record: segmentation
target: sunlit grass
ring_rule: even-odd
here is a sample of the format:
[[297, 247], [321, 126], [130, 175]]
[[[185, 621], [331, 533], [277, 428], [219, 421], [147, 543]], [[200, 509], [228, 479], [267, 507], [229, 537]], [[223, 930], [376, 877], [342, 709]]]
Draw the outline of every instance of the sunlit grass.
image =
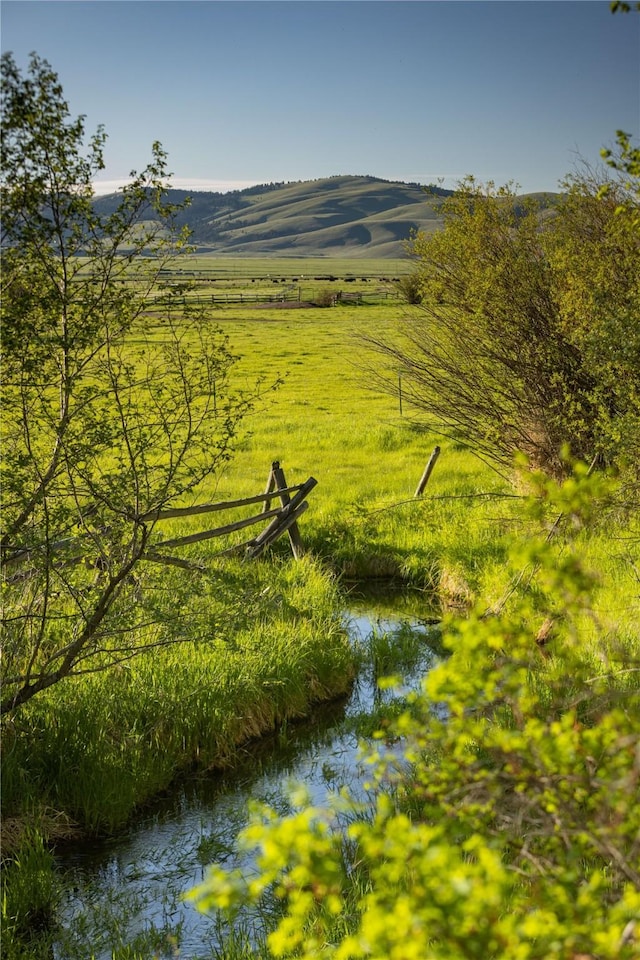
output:
[[[371, 360], [358, 334], [386, 329], [402, 322], [411, 308], [397, 305], [294, 310], [271, 308], [231, 307], [211, 312], [211, 322], [222, 326], [239, 358], [232, 380], [237, 388], [251, 390], [260, 379], [265, 393], [245, 423], [234, 458], [200, 497], [220, 501], [263, 491], [272, 461], [279, 460], [289, 483], [299, 483], [313, 475], [319, 482], [309, 497], [310, 507], [300, 523], [304, 541], [314, 554], [348, 579], [387, 577], [411, 581], [440, 595], [445, 603], [463, 607], [482, 596], [490, 606], [507, 588], [512, 572], [505, 563], [510, 539], [535, 535], [535, 527], [521, 517], [519, 491], [461, 444], [421, 428], [419, 415], [397, 396], [374, 391], [365, 371]], [[575, 535], [590, 542], [586, 553], [604, 576], [603, 590], [611, 589], [610, 599], [602, 601], [615, 608], [633, 585], [633, 562], [617, 561], [616, 573], [607, 559], [612, 550], [606, 534], [586, 532]], [[437, 442], [442, 452], [423, 497], [413, 497], [427, 459]], [[275, 546], [275, 553], [286, 554], [286, 541]], [[631, 541], [627, 551], [637, 555], [637, 539]], [[221, 546], [216, 542], [209, 547], [212, 553]], [[274, 392], [268, 387], [281, 380]]]
[[[290, 484], [313, 476], [319, 481], [310, 498], [310, 509], [302, 520], [305, 540], [312, 550], [349, 578], [396, 577], [436, 589], [443, 556], [449, 551], [454, 565], [458, 554], [473, 557], [471, 577], [486, 555], [504, 556], [501, 544], [508, 525], [492, 519], [498, 513], [508, 518], [512, 513], [508, 502], [473, 499], [478, 493], [493, 494], [507, 490], [508, 484], [463, 447], [422, 429], [399, 396], [383, 395], [372, 390], [365, 371], [367, 358], [358, 334], [402, 321], [405, 307], [340, 308], [298, 311], [225, 310], [221, 323], [240, 358], [236, 372], [237, 382], [248, 388], [260, 376], [266, 384], [282, 379], [281, 385], [248, 420], [249, 434], [209, 495], [221, 499], [255, 493], [263, 488], [272, 460], [279, 460]], [[413, 496], [426, 462], [437, 442], [443, 449], [424, 497], [417, 500]]]
[[[346, 693], [354, 673], [357, 655], [346, 639], [340, 618], [350, 581], [388, 579], [416, 586], [426, 614], [443, 605], [465, 611], [475, 598], [488, 608], [505, 596], [519, 568], [507, 562], [511, 542], [545, 536], [546, 527], [522, 515], [518, 491], [460, 444], [425, 430], [400, 396], [375, 393], [363, 372], [365, 356], [358, 334], [402, 322], [404, 308], [394, 305], [296, 309], [237, 307], [211, 310], [210, 321], [226, 332], [239, 359], [232, 377], [234, 388], [252, 391], [259, 380], [265, 393], [244, 425], [233, 460], [198, 496], [198, 502], [228, 500], [263, 492], [272, 461], [279, 460], [290, 485], [317, 478], [299, 527], [310, 557], [293, 564], [285, 537], [277, 543], [267, 558], [256, 563], [214, 559], [219, 550], [247, 534], [205, 542], [174, 553], [202, 563], [208, 571], [193, 588], [173, 570], [167, 570], [166, 585], [190, 643], [156, 652], [108, 672], [65, 682], [30, 703], [4, 733], [3, 806], [14, 813], [45, 805], [70, 814], [87, 829], [110, 832], [188, 767], [233, 765], [240, 744], [308, 713], [312, 702]], [[571, 546], [597, 578], [592, 611], [580, 615], [582, 643], [603, 629], [610, 640], [610, 661], [594, 661], [594, 672], [615, 671], [617, 644], [640, 653], [638, 636], [640, 564], [637, 520], [613, 516], [596, 529], [564, 529], [556, 544], [559, 556]], [[426, 462], [436, 442], [442, 451], [424, 496], [413, 496]], [[159, 532], [166, 538], [194, 532], [194, 520], [163, 523]], [[379, 673], [390, 664], [385, 635], [374, 641]], [[228, 957], [240, 956], [247, 946], [239, 935], [236, 953], [230, 943]], [[239, 517], [217, 513], [211, 527]], [[230, 274], [246, 265], [227, 263]]]
[[[349, 643], [340, 616], [335, 583], [311, 560], [294, 564], [254, 565], [250, 571], [235, 561], [203, 581], [186, 614], [211, 627], [191, 643], [159, 649], [104, 672], [72, 680], [50, 690], [24, 708], [18, 726], [5, 735], [3, 802], [6, 810], [40, 802], [65, 811], [87, 829], [112, 830], [128, 819], [134, 809], [167, 787], [179, 772], [194, 765], [221, 768], [232, 765], [240, 744], [276, 729], [279, 724], [306, 716], [314, 703], [347, 693], [354, 675], [357, 655]], [[240, 590], [242, 603], [228, 608], [227, 597], [232, 590]]]

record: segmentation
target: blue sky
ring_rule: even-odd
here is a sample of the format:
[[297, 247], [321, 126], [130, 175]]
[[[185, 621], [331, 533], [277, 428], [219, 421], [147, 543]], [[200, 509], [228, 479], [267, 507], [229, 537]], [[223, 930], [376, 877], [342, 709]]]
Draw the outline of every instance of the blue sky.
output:
[[219, 189], [259, 182], [303, 180], [339, 174], [368, 174], [394, 180], [453, 183], [467, 174], [501, 183], [514, 180], [525, 191], [556, 189], [561, 178], [575, 167], [578, 156], [596, 165], [601, 147], [612, 143], [617, 128], [640, 134], [640, 14], [611, 14], [607, 0], [508, 0], [501, 2], [358, 0], [231, 0], [3, 0], [0, 10], [2, 50], [11, 50], [23, 68], [32, 49], [48, 60], [59, 75], [73, 115], [85, 114], [89, 133], [101, 122], [109, 136], [102, 179], [111, 183], [146, 165], [154, 139], [167, 149], [175, 186]]

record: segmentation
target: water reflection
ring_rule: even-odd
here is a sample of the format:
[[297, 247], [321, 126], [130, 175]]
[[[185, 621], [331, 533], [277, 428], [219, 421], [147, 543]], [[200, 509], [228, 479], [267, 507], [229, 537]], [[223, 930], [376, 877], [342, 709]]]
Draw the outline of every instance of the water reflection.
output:
[[[371, 712], [380, 702], [375, 662], [370, 657], [347, 699], [317, 708], [310, 720], [283, 728], [278, 734], [245, 747], [234, 773], [192, 776], [159, 800], [123, 835], [61, 852], [59, 862], [72, 884], [60, 911], [61, 932], [55, 955], [58, 960], [74, 960], [78, 957], [111, 960], [114, 952], [126, 944], [148, 956], [150, 943], [156, 956], [174, 956], [178, 944], [180, 960], [215, 957], [215, 947], [227, 934], [217, 918], [202, 915], [180, 900], [181, 895], [203, 879], [207, 864], [214, 860], [231, 866], [248, 865], [236, 849], [235, 838], [247, 820], [247, 801], [262, 800], [284, 814], [288, 811], [288, 787], [293, 783], [305, 783], [314, 803], [323, 804], [329, 794], [346, 785], [357, 798], [366, 799], [356, 718]], [[407, 629], [408, 620], [362, 609], [355, 603], [348, 619], [354, 642], [363, 643], [371, 636]], [[423, 638], [405, 683], [415, 686], [437, 657], [428, 644], [427, 628], [413, 620], [410, 628]], [[246, 918], [249, 930], [260, 930], [261, 917]], [[385, 691], [384, 698], [399, 695], [391, 691]]]

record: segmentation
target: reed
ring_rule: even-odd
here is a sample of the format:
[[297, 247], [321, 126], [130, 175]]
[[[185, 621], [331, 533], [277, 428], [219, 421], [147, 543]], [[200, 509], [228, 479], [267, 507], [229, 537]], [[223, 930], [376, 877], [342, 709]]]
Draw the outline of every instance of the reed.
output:
[[53, 857], [43, 840], [41, 832], [30, 827], [22, 834], [10, 865], [6, 864], [2, 872], [1, 940], [3, 957], [7, 960], [46, 960], [51, 956], [50, 930], [54, 921], [56, 905], [60, 896], [62, 884], [54, 869]]

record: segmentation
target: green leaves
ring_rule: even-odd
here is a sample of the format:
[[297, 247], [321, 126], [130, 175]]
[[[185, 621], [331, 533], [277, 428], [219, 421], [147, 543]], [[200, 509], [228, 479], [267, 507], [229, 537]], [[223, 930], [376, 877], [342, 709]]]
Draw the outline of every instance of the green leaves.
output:
[[101, 167], [105, 134], [100, 128], [84, 147], [84, 118], [72, 119], [57, 77], [47, 62], [34, 54], [24, 78], [9, 53], [2, 58], [3, 128], [2, 160], [3, 250], [2, 297], [3, 407], [10, 412], [2, 422], [4, 508], [1, 544], [5, 598], [4, 712], [12, 710], [41, 691], [78, 671], [101, 670], [157, 640], [142, 598], [151, 591], [155, 575], [136, 570], [152, 547], [154, 522], [140, 519], [190, 492], [228, 460], [237, 426], [252, 400], [232, 393], [227, 379], [234, 360], [224, 336], [182, 305], [184, 290], [159, 285], [168, 261], [185, 248], [186, 236], [173, 225], [180, 208], [166, 202], [167, 156], [159, 143], [153, 143], [151, 162], [139, 173], [133, 173], [114, 212], [102, 218], [93, 207], [92, 178]]
[[378, 354], [375, 373], [382, 388], [395, 393], [400, 373], [404, 397], [432, 430], [459, 437], [499, 467], [508, 467], [518, 451], [556, 478], [567, 475], [560, 448], [569, 443], [573, 457], [590, 462], [595, 455], [624, 469], [639, 461], [640, 355], [638, 348], [640, 296], [637, 153], [623, 137], [620, 157], [609, 160], [620, 175], [603, 178], [587, 169], [567, 180], [561, 197], [536, 199], [518, 196], [511, 186], [499, 188], [467, 178], [453, 196], [443, 201], [444, 229], [431, 235], [418, 234], [408, 247], [417, 267], [411, 283], [419, 293], [406, 320], [391, 336], [363, 338]]
[[[587, 956], [607, 960], [631, 960], [637, 956], [640, 901], [640, 752], [637, 733], [640, 708], [638, 685], [611, 671], [605, 635], [586, 646], [576, 626], [589, 611], [589, 576], [562, 545], [543, 540], [530, 544], [528, 558], [540, 572], [535, 594], [526, 590], [498, 618], [477, 612], [465, 620], [449, 619], [444, 635], [451, 654], [426, 676], [422, 689], [383, 735], [398, 738], [393, 751], [371, 753], [370, 768], [375, 795], [371, 809], [352, 803], [344, 792], [323, 810], [304, 804], [289, 818], [260, 807], [241, 839], [255, 853], [257, 870], [248, 875], [215, 867], [190, 897], [202, 909], [234, 910], [275, 890], [285, 911], [267, 940], [274, 957], [463, 960], [550, 960]], [[561, 488], [547, 482], [547, 496], [568, 515], [579, 516], [600, 480], [580, 470]], [[562, 618], [544, 658], [534, 638], [541, 617], [560, 610]], [[631, 650], [617, 670], [634, 669]]]

